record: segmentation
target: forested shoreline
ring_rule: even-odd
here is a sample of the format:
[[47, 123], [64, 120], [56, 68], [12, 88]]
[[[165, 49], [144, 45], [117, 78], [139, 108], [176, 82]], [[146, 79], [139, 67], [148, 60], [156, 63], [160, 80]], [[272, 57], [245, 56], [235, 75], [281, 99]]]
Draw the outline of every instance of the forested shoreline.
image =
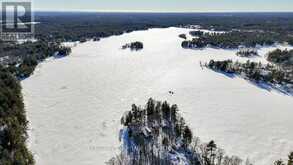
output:
[[226, 49], [237, 49], [240, 47], [254, 48], [259, 45], [260, 46], [270, 46], [276, 43], [288, 43], [289, 45], [293, 45], [293, 37], [289, 35], [286, 32], [285, 34], [272, 31], [252, 30], [248, 31], [244, 30], [237, 30], [233, 31], [229, 31], [224, 33], [209, 32], [211, 33], [204, 33], [200, 31], [191, 31], [190, 33], [194, 36], [196, 36], [191, 40], [186, 40], [182, 42], [182, 47], [185, 48], [204, 48], [209, 46], [212, 47]]
[[27, 78], [32, 74], [39, 62], [41, 62], [47, 58], [56, 55], [65, 56], [72, 52], [70, 48], [61, 46], [60, 44], [38, 41], [36, 42], [28, 42], [20, 44], [1, 42], [1, 46], [0, 53], [9, 57], [0, 63], [0, 139], [0, 165], [34, 165], [34, 160], [33, 156], [26, 146], [26, 141], [28, 137], [27, 133], [28, 127], [28, 122], [26, 118], [21, 89], [20, 80]]
[[287, 51], [289, 50], [284, 50], [276, 49], [276, 50], [269, 52], [266, 59], [272, 63], [264, 64], [260, 62], [252, 62], [248, 60], [245, 64], [237, 61], [235, 63], [231, 60], [218, 61], [212, 60], [205, 64], [206, 67], [211, 69], [217, 71], [230, 74], [235, 74], [257, 83], [265, 83], [276, 89], [289, 94], [292, 95], [293, 89], [293, 50]]
[[26, 146], [28, 123], [26, 118], [20, 84], [18, 80], [14, 77], [8, 69], [0, 66], [0, 165], [30, 165], [34, 164], [33, 156]]

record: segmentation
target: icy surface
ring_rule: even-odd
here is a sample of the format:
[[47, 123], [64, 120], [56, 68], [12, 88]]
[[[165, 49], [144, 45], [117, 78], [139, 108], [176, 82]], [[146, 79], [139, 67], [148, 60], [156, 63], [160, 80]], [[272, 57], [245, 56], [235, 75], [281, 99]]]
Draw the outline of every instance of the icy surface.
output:
[[[177, 36], [183, 33], [188, 34], [189, 29], [170, 28], [166, 29], [153, 29], [146, 31], [139, 31], [118, 36], [109, 37], [98, 42], [88, 42], [76, 45], [70, 56], [58, 59], [49, 59], [38, 66], [33, 76], [22, 82], [24, 97], [28, 118], [30, 122], [30, 133], [29, 145], [35, 156], [38, 165], [92, 165], [101, 164], [113, 157], [119, 146], [119, 139], [120, 119], [125, 111], [130, 110], [131, 104], [144, 105], [148, 98], [152, 97], [158, 100], [167, 100], [171, 103], [177, 103], [182, 114], [196, 135], [206, 142], [213, 139], [230, 154], [238, 155], [244, 158], [248, 157], [258, 165], [267, 165], [280, 157], [285, 158], [289, 151], [293, 149], [293, 119], [293, 98], [276, 91], [270, 91], [237, 77], [232, 78], [222, 74], [200, 67], [200, 61], [204, 62], [213, 59], [237, 59], [245, 61], [248, 59], [235, 56], [236, 50], [225, 50], [208, 48], [204, 50], [190, 50], [181, 48], [182, 39]], [[143, 51], [132, 52], [128, 50], [120, 50], [121, 46], [132, 41], [143, 41], [144, 47]], [[281, 46], [261, 48], [260, 52], [261, 56], [249, 60], [266, 62], [264, 57], [267, 52]], [[168, 91], [173, 91], [175, 95], [170, 95]]]

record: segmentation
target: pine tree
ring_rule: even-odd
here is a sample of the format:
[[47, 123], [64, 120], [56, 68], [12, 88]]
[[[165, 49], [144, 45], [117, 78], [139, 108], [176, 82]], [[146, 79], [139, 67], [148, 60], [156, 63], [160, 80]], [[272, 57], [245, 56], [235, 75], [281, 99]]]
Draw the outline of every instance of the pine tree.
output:
[[214, 165], [215, 163], [215, 159], [216, 155], [215, 152], [217, 148], [217, 146], [213, 140], [211, 141], [207, 144], [207, 150], [209, 154], [209, 160], [211, 165]]
[[187, 126], [186, 126], [183, 133], [183, 137], [185, 145], [187, 146], [192, 142], [192, 138], [193, 136], [191, 131], [189, 127]]
[[291, 152], [288, 157], [288, 165], [293, 165], [293, 152]]

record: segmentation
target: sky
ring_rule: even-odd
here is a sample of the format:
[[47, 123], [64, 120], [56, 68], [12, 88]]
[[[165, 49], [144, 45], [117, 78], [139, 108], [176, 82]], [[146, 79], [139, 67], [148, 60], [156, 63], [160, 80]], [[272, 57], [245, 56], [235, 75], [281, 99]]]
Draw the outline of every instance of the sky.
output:
[[293, 0], [33, 0], [33, 5], [35, 10], [42, 11], [109, 11], [142, 12], [234, 12], [246, 12], [244, 11], [253, 12], [267, 12], [271, 11], [276, 12], [284, 12], [293, 11]]

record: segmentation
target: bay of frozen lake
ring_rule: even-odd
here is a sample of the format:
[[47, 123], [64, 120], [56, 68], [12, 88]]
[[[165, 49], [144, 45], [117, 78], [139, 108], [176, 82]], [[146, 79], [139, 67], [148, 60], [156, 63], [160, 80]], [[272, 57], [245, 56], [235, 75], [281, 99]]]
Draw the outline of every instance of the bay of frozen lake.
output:
[[[205, 62], [211, 59], [232, 59], [246, 62], [247, 58], [236, 57], [236, 50], [226, 50], [209, 48], [202, 50], [181, 49], [182, 40], [177, 36], [182, 33], [188, 33], [191, 29], [173, 28], [153, 29], [143, 31], [138, 31], [121, 35], [105, 38], [98, 42], [86, 42], [73, 47], [71, 56], [58, 59], [49, 59], [39, 65], [33, 75], [22, 82], [25, 106], [30, 123], [29, 140], [29, 147], [35, 156], [37, 165], [90, 165], [103, 164], [114, 156], [119, 146], [118, 136], [120, 127], [120, 119], [124, 112], [130, 109], [132, 104], [144, 105], [150, 97], [159, 100], [166, 100], [179, 106], [180, 112], [195, 134], [204, 141], [215, 140], [219, 147], [225, 149], [226, 153], [241, 156], [244, 160], [248, 157], [256, 165], [267, 165], [280, 158], [286, 158], [289, 151], [293, 149], [293, 119], [293, 101], [292, 96], [288, 96], [277, 91], [263, 89], [241, 78], [228, 76], [200, 67], [200, 61]], [[143, 51], [133, 52], [126, 50], [120, 50], [121, 46], [132, 41], [143, 41], [144, 47]], [[250, 58], [250, 60], [266, 62], [264, 57], [267, 52], [278, 47], [283, 49], [286, 47], [280, 46], [260, 48], [260, 57]], [[174, 91], [175, 95], [170, 95], [167, 91]]]

